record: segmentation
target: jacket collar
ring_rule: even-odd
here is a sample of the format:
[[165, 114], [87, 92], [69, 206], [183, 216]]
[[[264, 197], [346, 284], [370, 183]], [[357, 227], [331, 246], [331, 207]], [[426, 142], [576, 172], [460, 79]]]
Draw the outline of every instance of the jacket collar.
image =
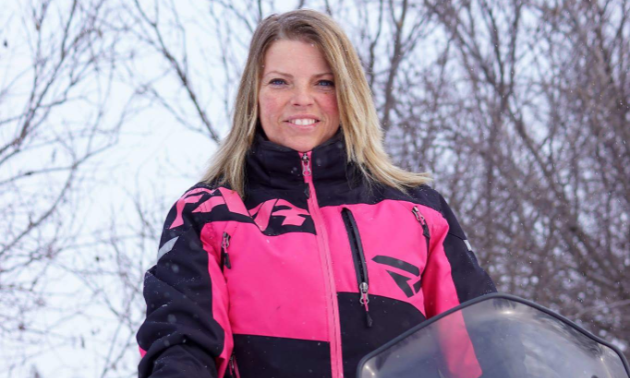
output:
[[[246, 185], [247, 189], [265, 189], [298, 190], [303, 191], [304, 177], [302, 169], [302, 160], [299, 152], [287, 147], [279, 145], [268, 140], [258, 131], [246, 158], [247, 180]], [[332, 138], [313, 149], [310, 157], [313, 180], [319, 184], [330, 184], [334, 185], [346, 183], [354, 176], [357, 170], [352, 163], [348, 164], [344, 138], [341, 128]]]

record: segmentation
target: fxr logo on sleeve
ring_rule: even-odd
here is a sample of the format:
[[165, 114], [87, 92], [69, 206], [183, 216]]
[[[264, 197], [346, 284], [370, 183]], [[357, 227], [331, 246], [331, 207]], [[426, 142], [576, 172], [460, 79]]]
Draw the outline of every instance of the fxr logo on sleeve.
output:
[[182, 213], [185, 206], [190, 203], [198, 203], [205, 194], [212, 195], [218, 190], [222, 195], [212, 196], [200, 204], [196, 209], [191, 212], [196, 213], [210, 213], [217, 205], [227, 205], [229, 211], [233, 213], [249, 216], [247, 210], [240, 200], [240, 198], [236, 192], [224, 188], [220, 188], [211, 190], [206, 188], [198, 188], [190, 191], [177, 201], [176, 206], [176, 216], [169, 229], [181, 226], [183, 223]]

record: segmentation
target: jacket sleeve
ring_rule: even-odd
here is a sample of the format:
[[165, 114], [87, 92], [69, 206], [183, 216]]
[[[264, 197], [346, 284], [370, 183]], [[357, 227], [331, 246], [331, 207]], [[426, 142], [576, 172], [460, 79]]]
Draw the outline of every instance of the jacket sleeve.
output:
[[425, 302], [428, 317], [434, 316], [471, 299], [496, 291], [495, 285], [489, 276], [479, 265], [465, 234], [451, 209], [443, 197], [439, 195], [441, 218], [441, 222], [436, 222], [432, 225], [430, 249], [426, 268], [423, 277], [425, 292]]
[[[473, 298], [496, 291], [494, 284], [485, 271], [480, 267], [463, 231], [452, 211], [444, 199], [439, 196], [441, 217], [437, 218], [430, 227], [431, 231], [430, 248], [428, 253], [427, 264], [423, 273], [423, 289], [425, 296], [425, 309], [429, 318], [439, 314]], [[462, 313], [457, 312], [439, 321], [436, 336], [441, 347], [448, 372], [448, 376], [460, 378], [476, 378], [481, 376], [482, 370], [465, 323]]]
[[146, 318], [136, 335], [142, 357], [139, 366], [139, 378], [214, 378], [223, 375], [231, 352], [232, 340], [227, 314], [227, 292], [217, 254], [209, 241], [213, 236], [207, 236], [200, 213], [194, 213], [194, 209], [208, 196], [209, 191], [190, 192], [184, 195], [173, 207], [167, 216], [160, 243], [157, 263], [145, 275], [143, 292], [147, 307]]

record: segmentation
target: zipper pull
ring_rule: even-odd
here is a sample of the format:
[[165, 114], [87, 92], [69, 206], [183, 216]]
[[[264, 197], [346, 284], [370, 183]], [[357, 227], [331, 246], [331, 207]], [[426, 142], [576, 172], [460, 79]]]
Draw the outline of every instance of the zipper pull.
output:
[[226, 232], [223, 233], [222, 248], [221, 246], [223, 265], [225, 266], [229, 269], [231, 269], [231, 264], [227, 250], [229, 246], [230, 239], [230, 235]]
[[368, 304], [369, 303], [368, 290], [369, 286], [366, 282], [362, 282], [359, 286], [360, 294], [360, 303], [364, 306], [366, 318], [366, 324], [369, 329], [373, 326], [373, 320], [369, 313], [369, 309]]
[[423, 229], [423, 234], [428, 240], [430, 237], [430, 233], [428, 225], [425, 219], [422, 214], [419, 210], [417, 206], [414, 206], [412, 210], [412, 211], [415, 216], [417, 220], [421, 225]]
[[302, 172], [304, 176], [310, 176], [311, 174], [310, 162], [309, 158], [308, 153], [304, 153], [302, 156]]
[[425, 238], [426, 244], [426, 252], [428, 255], [430, 248], [430, 233], [428, 225], [425, 218], [424, 217], [420, 211], [417, 206], [414, 206], [412, 210], [412, 211], [415, 216], [417, 220], [421, 225], [423, 230], [423, 234]]

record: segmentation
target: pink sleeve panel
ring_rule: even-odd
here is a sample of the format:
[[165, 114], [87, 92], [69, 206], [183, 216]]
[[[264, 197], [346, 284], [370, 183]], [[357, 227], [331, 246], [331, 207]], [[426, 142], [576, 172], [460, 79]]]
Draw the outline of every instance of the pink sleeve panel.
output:
[[[431, 242], [427, 265], [423, 274], [423, 290], [425, 297], [425, 306], [428, 318], [438, 315], [460, 304], [454, 281], [452, 277], [452, 267], [444, 249], [444, 242], [450, 228], [443, 218], [436, 216], [429, 223], [431, 227]], [[458, 378], [478, 378], [482, 372], [479, 364], [463, 318], [461, 313], [457, 312], [443, 319], [437, 324], [440, 344], [451, 376]]]

